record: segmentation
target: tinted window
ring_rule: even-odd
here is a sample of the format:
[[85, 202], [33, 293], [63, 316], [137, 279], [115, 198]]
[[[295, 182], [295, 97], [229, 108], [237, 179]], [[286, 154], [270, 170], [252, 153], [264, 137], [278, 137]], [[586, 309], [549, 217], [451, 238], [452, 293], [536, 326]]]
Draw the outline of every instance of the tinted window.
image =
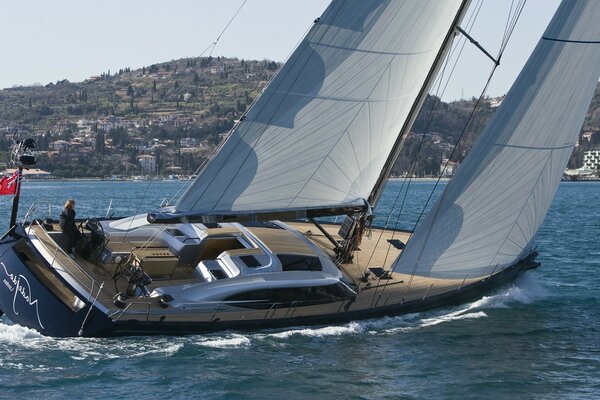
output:
[[212, 270], [211, 268], [210, 273], [217, 279], [222, 279], [227, 278], [227, 275], [223, 271], [219, 269], [216, 269]]
[[243, 255], [245, 256], [240, 256], [240, 258], [244, 263], [246, 266], [251, 267], [257, 267], [261, 265], [255, 257], [251, 255]]
[[226, 298], [225, 301], [241, 301], [235, 306], [250, 308], [270, 308], [273, 303], [279, 303], [278, 307], [302, 306], [306, 306], [329, 303], [349, 299], [353, 295], [340, 283], [334, 285], [311, 287], [264, 289], [244, 292]]
[[179, 230], [174, 228], [173, 228], [166, 229], [166, 231], [173, 236], [180, 236], [185, 237], [186, 235]]
[[321, 263], [318, 257], [314, 257], [301, 255], [279, 254], [277, 256], [282, 265], [282, 271], [321, 271], [322, 267]]

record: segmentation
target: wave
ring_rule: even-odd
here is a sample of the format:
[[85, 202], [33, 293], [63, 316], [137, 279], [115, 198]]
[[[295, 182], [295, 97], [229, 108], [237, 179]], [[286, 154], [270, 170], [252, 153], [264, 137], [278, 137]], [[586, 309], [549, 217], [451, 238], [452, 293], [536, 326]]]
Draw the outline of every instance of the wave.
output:
[[27, 355], [32, 351], [59, 352], [76, 361], [91, 360], [97, 361], [124, 358], [135, 358], [154, 355], [173, 356], [185, 345], [182, 339], [164, 338], [165, 339], [136, 338], [135, 340], [117, 339], [83, 338], [56, 338], [44, 336], [34, 330], [15, 324], [7, 324], [0, 322], [0, 351], [5, 347], [15, 348]]
[[229, 334], [228, 336], [222, 337], [206, 339], [198, 343], [199, 345], [207, 347], [216, 348], [231, 348], [246, 347], [251, 344], [251, 339], [247, 336], [239, 334]]
[[17, 343], [29, 343], [44, 339], [44, 336], [34, 330], [14, 324], [6, 324], [0, 321], [0, 343], [14, 344]]

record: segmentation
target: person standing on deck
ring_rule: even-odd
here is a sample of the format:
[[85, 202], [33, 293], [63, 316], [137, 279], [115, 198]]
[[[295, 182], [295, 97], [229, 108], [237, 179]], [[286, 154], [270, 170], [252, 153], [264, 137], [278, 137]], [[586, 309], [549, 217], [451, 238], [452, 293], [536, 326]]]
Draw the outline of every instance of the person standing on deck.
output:
[[60, 215], [59, 220], [60, 227], [62, 231], [69, 237], [69, 241], [68, 248], [70, 258], [75, 258], [74, 253], [75, 247], [80, 238], [81, 235], [75, 224], [75, 203], [74, 199], [69, 199], [65, 204], [63, 210]]

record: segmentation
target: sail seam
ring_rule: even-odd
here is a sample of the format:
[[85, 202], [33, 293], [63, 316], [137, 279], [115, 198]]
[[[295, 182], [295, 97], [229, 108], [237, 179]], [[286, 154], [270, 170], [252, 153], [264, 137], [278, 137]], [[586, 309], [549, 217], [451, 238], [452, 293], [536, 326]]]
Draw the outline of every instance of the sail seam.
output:
[[[211, 212], [216, 208], [220, 201], [227, 192], [229, 188], [234, 181], [232, 180], [221, 194], [217, 202], [213, 206]], [[259, 135], [252, 147], [254, 147], [259, 143], [265, 132], [266, 128], [265, 127]], [[237, 170], [236, 175], [245, 164], [245, 159], [246, 161], [252, 151], [252, 148], [251, 148], [246, 156], [244, 161], [240, 165]], [[323, 32], [320, 36], [321, 40], [325, 37], [331, 25], [327, 25]], [[311, 58], [309, 55], [304, 63], [300, 71], [304, 69]], [[200, 201], [202, 196], [199, 196], [198, 200], [197, 200], [190, 209], [194, 209], [199, 201]], [[278, 88], [285, 81], [282, 76], [278, 84]], [[298, 78], [301, 74], [300, 72], [294, 77], [293, 83], [295, 83]], [[208, 184], [202, 194], [203, 196], [209, 188]], [[215, 174], [211, 182], [212, 185], [218, 174]], [[301, 52], [311, 48], [308, 46], [304, 49], [300, 50]], [[263, 109], [264, 108], [260, 108], [257, 112], [257, 116]], [[274, 93], [271, 93], [269, 99], [273, 98]], [[242, 140], [243, 136], [240, 134], [240, 143]], [[252, 125], [256, 123], [256, 121], [252, 121], [251, 124]], [[285, 71], [289, 74], [292, 70], [291, 68], [290, 71]], [[280, 103], [277, 109], [281, 107]], [[248, 129], [245, 131], [247, 132], [250, 130]], [[318, 33], [315, 31], [315, 35]]]
[[[314, 169], [314, 171], [311, 176], [306, 182], [303, 188], [299, 190], [292, 200], [289, 203], [289, 205], [293, 204], [297, 199], [297, 198], [302, 197], [301, 195], [304, 190], [310, 181], [311, 182], [314, 178], [314, 177], [317, 172], [322, 167], [324, 160]], [[370, 93], [371, 95], [376, 88], [378, 84], [384, 76], [386, 71], [390, 68], [391, 61], [381, 73], [379, 78], [376, 84], [374, 84]], [[360, 110], [352, 119], [347, 125], [346, 129], [352, 125], [360, 113]], [[342, 135], [336, 142], [336, 144], [331, 148], [335, 148], [341, 139]], [[364, 109], [366, 103], [361, 104], [361, 109]]]
[[513, 226], [508, 232], [508, 233], [501, 245], [499, 246], [495, 256], [491, 260], [488, 266], [488, 268], [493, 265], [499, 253], [500, 255], [505, 242], [509, 240], [510, 234], [514, 228], [514, 226], [518, 224], [519, 219], [525, 210], [529, 200], [533, 195], [535, 198], [535, 190], [540, 182], [540, 180], [543, 180], [543, 175], [547, 165], [552, 159], [552, 153], [550, 153], [546, 161], [541, 169], [540, 173], [534, 185], [527, 198], [523, 204], [519, 213], [514, 221]]
[[367, 103], [388, 102], [392, 101], [406, 98], [410, 97], [419, 90], [415, 90], [405, 95], [391, 98], [380, 99], [358, 98], [349, 98], [329, 96], [318, 96], [300, 93], [287, 91], [275, 91], [275, 93], [294, 96], [325, 100], [339, 101], [354, 102]]
[[321, 43], [309, 42], [306, 43], [313, 45], [315, 47], [323, 47], [336, 49], [343, 50], [354, 51], [352, 52], [371, 54], [383, 55], [398, 56], [405, 56], [425, 54], [433, 52], [434, 50], [427, 49], [422, 51], [416, 52], [404, 52], [400, 53], [396, 52], [389, 52], [381, 51], [369, 50], [339, 46]]
[[516, 145], [496, 143], [483, 141], [482, 144], [486, 144], [490, 146], [518, 149], [529, 150], [548, 150], [550, 151], [566, 149], [575, 146], [572, 144], [567, 144], [563, 146], [548, 147], [532, 146]]
[[566, 43], [579, 44], [600, 44], [600, 41], [577, 40], [567, 39], [552, 38], [546, 37], [542, 37], [543, 40], [558, 42]]

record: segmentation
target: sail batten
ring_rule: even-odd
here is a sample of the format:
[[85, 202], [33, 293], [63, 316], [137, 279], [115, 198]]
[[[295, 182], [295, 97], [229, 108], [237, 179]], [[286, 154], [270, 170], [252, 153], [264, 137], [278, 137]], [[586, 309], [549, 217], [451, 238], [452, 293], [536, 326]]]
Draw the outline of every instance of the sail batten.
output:
[[361, 204], [372, 192], [407, 120], [414, 117], [415, 103], [419, 103], [441, 53], [447, 44], [455, 23], [464, 12], [467, 1], [377, 0], [334, 0], [249, 111], [234, 129], [220, 150], [203, 168], [195, 181], [174, 205], [174, 213], [184, 215], [247, 214], [269, 213], [273, 210], [305, 210]]
[[[528, 252], [550, 206], [579, 133], [600, 75], [600, 44], [586, 39], [600, 36], [600, 5], [597, 1], [569, 0], [562, 3], [524, 68], [481, 136], [426, 218], [418, 226], [403, 253], [395, 263], [394, 270], [441, 278], [471, 276], [484, 276], [514, 264]], [[562, 40], [546, 40], [547, 37], [556, 37]]]

